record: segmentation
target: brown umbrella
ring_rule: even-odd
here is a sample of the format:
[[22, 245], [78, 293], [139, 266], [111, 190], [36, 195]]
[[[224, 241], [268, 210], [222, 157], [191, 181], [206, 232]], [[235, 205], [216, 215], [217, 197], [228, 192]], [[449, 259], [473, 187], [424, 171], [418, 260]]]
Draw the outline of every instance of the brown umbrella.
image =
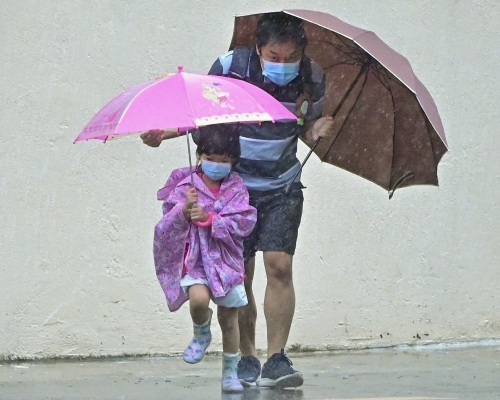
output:
[[[306, 54], [325, 69], [326, 79], [325, 105], [323, 115], [335, 117], [335, 135], [317, 142], [311, 147], [322, 161], [335, 165], [369, 180], [388, 190], [390, 199], [396, 188], [420, 184], [438, 185], [437, 166], [447, 149], [445, 134], [436, 106], [429, 92], [415, 75], [407, 59], [389, 47], [375, 34], [346, 23], [331, 15], [322, 12], [303, 10], [282, 10], [303, 20], [308, 40]], [[235, 17], [234, 32], [230, 49], [239, 46], [252, 46], [255, 42], [253, 36], [260, 14]]]

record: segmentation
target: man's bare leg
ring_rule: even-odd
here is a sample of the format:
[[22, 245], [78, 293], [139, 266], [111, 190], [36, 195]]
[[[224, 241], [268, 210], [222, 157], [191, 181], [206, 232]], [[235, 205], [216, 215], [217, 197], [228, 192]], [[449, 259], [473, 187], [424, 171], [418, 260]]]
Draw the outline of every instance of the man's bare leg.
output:
[[242, 356], [252, 356], [257, 357], [255, 345], [255, 331], [257, 314], [257, 310], [254, 296], [252, 288], [252, 284], [254, 276], [255, 264], [255, 256], [249, 260], [245, 266], [246, 278], [244, 283], [248, 301], [246, 306], [238, 308], [238, 319], [240, 335], [240, 349]]
[[295, 308], [295, 295], [292, 276], [292, 255], [282, 252], [264, 252], [264, 260], [267, 277], [267, 283], [264, 304], [264, 310], [267, 327], [268, 351], [267, 355], [268, 359], [262, 368], [261, 377], [256, 384], [262, 387], [285, 388], [302, 386], [304, 380], [302, 374], [291, 367], [291, 361], [280, 351], [286, 347]]
[[268, 347], [267, 350], [267, 357], [270, 358], [273, 354], [278, 353], [286, 346], [295, 310], [295, 295], [292, 274], [292, 264], [293, 256], [284, 252], [264, 252], [264, 261], [267, 277], [267, 283], [264, 302], [264, 313], [266, 318]]

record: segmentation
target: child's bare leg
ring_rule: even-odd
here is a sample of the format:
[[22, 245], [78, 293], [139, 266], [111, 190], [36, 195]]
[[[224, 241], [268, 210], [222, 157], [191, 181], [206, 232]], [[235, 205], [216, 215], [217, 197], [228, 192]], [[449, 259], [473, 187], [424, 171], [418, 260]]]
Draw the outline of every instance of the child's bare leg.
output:
[[199, 325], [206, 323], [211, 315], [211, 310], [209, 309], [210, 295], [210, 290], [206, 285], [198, 284], [190, 287], [188, 291], [191, 316], [194, 324]]
[[222, 335], [223, 352], [233, 354], [238, 353], [239, 343], [239, 336], [238, 313], [238, 308], [231, 308], [220, 306], [218, 306], [218, 319], [220, 327], [221, 327]]
[[243, 391], [243, 387], [238, 379], [237, 371], [239, 340], [238, 309], [218, 306], [218, 320], [222, 331], [223, 353], [223, 361], [221, 387], [224, 392], [239, 392]]
[[210, 297], [210, 292], [207, 286], [199, 284], [190, 287], [188, 291], [190, 302], [190, 310], [193, 322], [193, 338], [185, 350], [183, 356], [184, 361], [192, 364], [200, 362], [204, 355], [206, 350], [210, 344], [212, 337], [210, 327], [212, 311], [209, 307]]

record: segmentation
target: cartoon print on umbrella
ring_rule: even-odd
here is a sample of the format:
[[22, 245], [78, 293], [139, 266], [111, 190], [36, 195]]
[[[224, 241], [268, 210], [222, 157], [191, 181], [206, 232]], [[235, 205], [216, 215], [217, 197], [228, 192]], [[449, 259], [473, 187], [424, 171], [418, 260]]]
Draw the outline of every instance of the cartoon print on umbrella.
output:
[[208, 99], [213, 101], [223, 107], [227, 107], [226, 102], [228, 99], [230, 95], [228, 92], [224, 92], [219, 88], [215, 85], [202, 85], [203, 87], [203, 96]]

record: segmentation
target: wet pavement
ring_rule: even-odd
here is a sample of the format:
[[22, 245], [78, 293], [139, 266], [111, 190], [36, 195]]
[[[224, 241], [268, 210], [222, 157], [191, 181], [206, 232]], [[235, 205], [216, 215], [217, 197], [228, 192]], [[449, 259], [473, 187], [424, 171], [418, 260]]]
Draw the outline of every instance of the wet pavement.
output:
[[263, 400], [310, 399], [325, 400], [344, 399], [413, 400], [436, 399], [457, 399], [478, 400], [500, 399], [500, 345], [486, 347], [399, 349], [356, 352], [289, 354], [296, 368], [304, 374], [305, 382], [301, 388], [291, 390], [247, 389], [241, 394], [224, 395], [220, 390], [221, 357], [216, 355], [206, 356], [202, 362], [196, 365], [188, 365], [179, 357], [127, 358], [79, 361], [0, 362], [0, 399], [113, 399], [120, 400], [143, 399], [194, 400], [198, 399], [215, 400]]

